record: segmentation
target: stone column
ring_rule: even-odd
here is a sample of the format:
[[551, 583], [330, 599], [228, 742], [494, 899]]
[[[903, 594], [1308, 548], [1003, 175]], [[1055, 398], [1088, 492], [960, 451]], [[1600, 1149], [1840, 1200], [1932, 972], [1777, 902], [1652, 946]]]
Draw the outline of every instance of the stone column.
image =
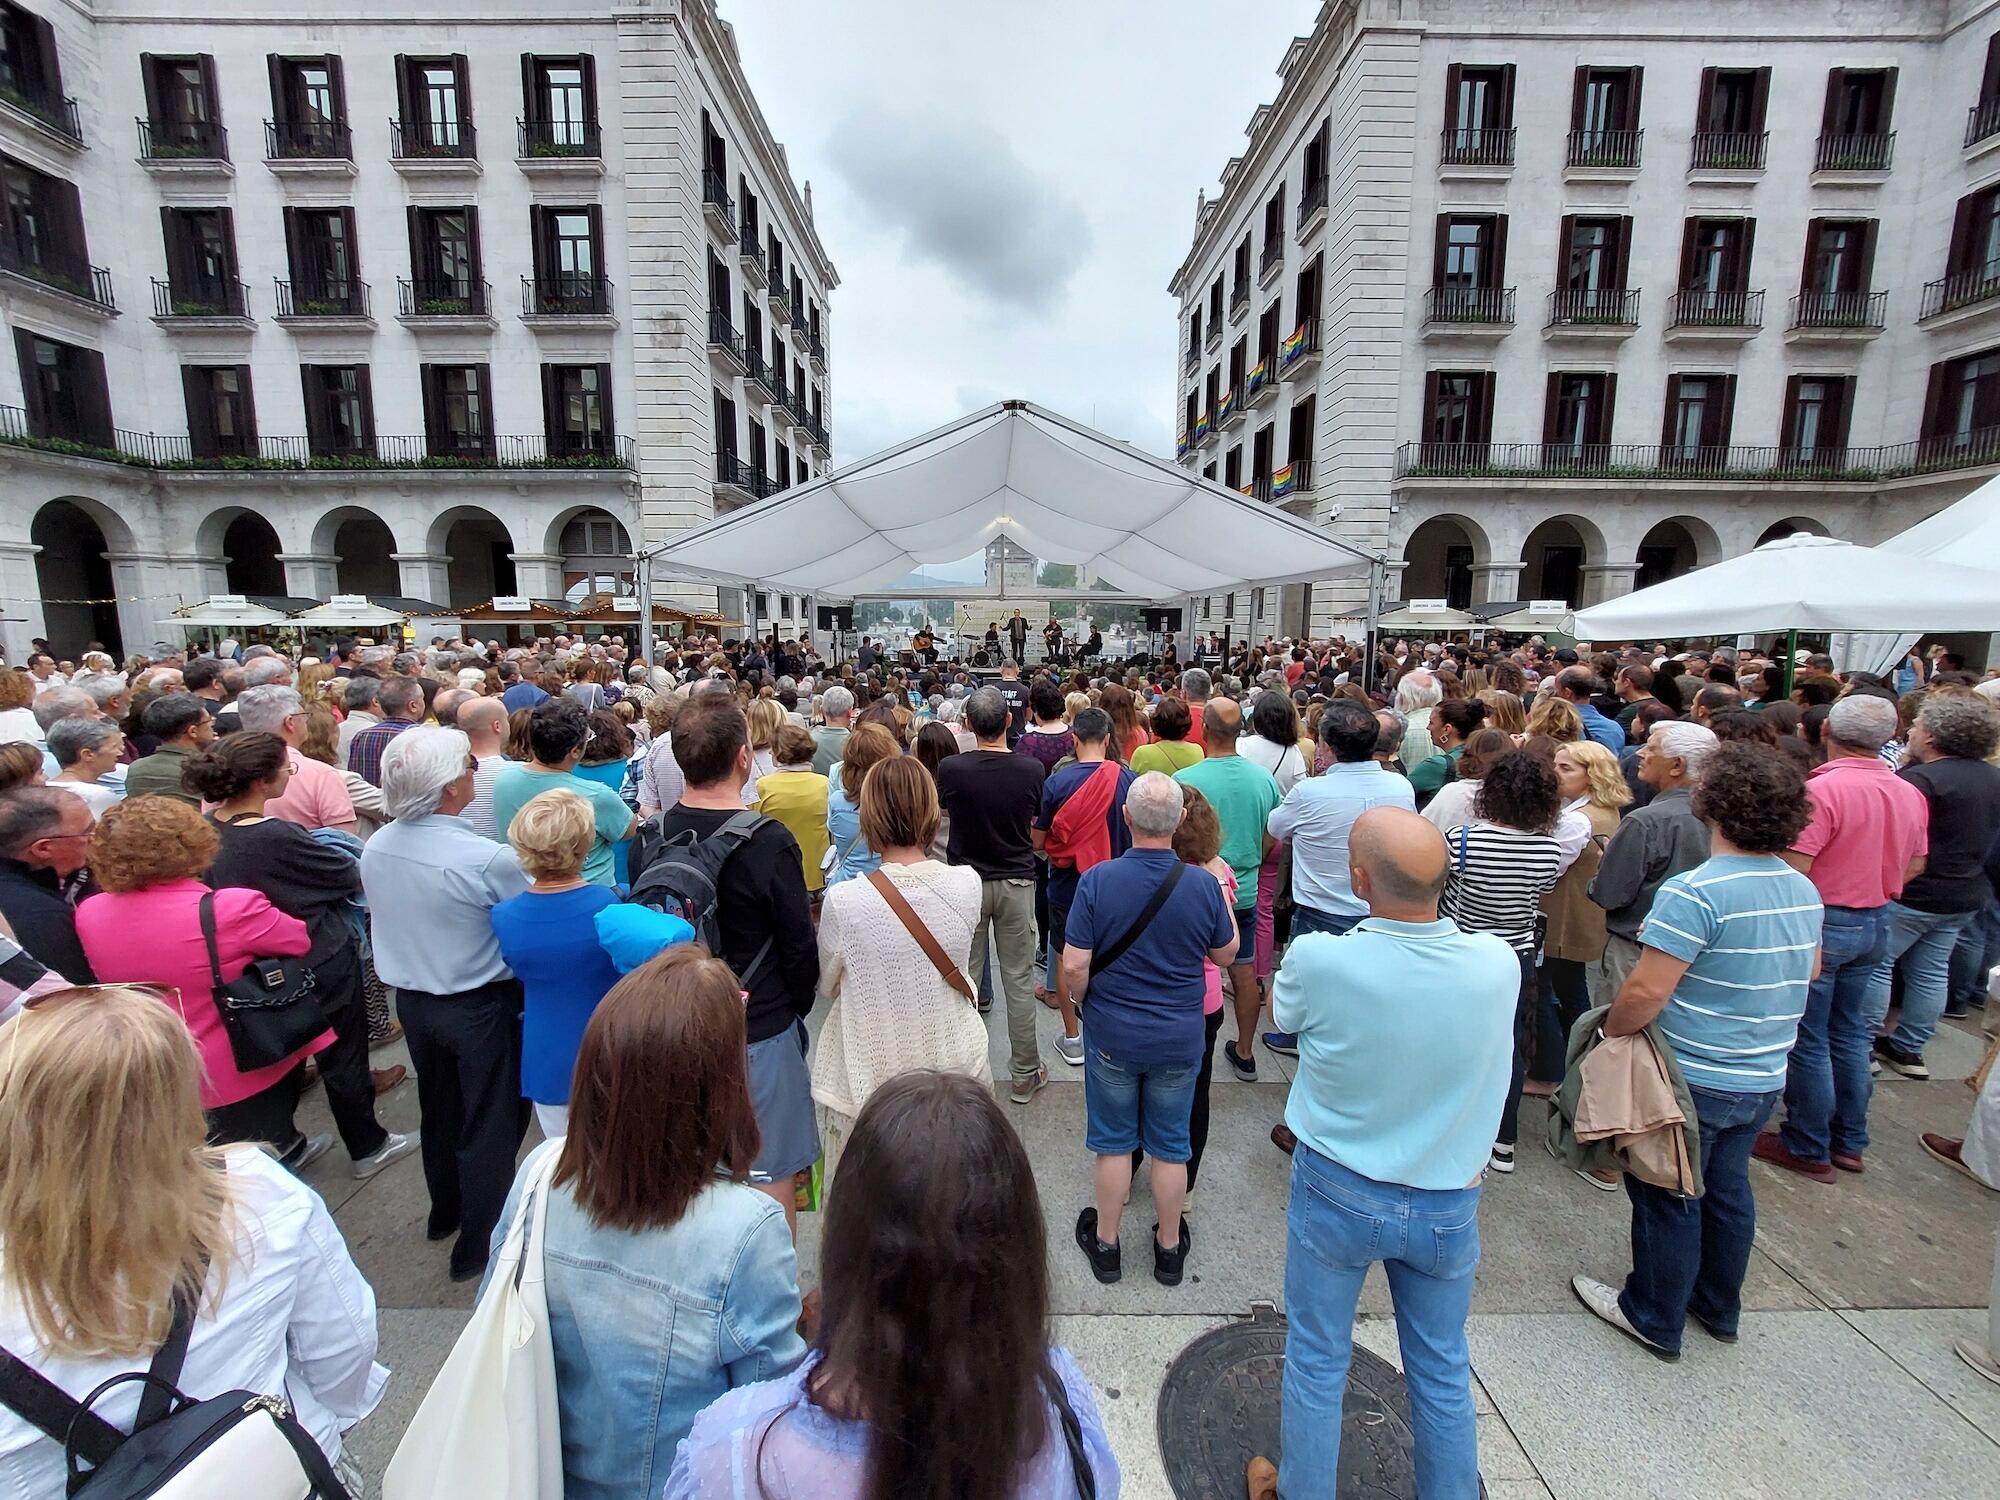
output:
[[1478, 563], [1472, 566], [1474, 603], [1505, 602], [1520, 598], [1521, 576], [1526, 565], [1521, 561]]
[[391, 558], [399, 567], [399, 585], [403, 596], [449, 605], [449, 568], [450, 558], [447, 554], [418, 553], [392, 553]]
[[[528, 598], [557, 599], [563, 597], [563, 557], [559, 554], [528, 552], [513, 552], [508, 555], [515, 567], [517, 593]], [[656, 583], [655, 590], [656, 602], [661, 598]]]
[[286, 588], [292, 596], [325, 601], [337, 591], [337, 556], [330, 554], [306, 553], [278, 553], [275, 558], [285, 569]]
[[42, 548], [28, 541], [0, 542], [0, 599], [6, 602], [0, 609], [0, 644], [4, 644], [5, 658], [11, 666], [25, 666], [33, 639], [48, 635], [35, 559]]
[[174, 629], [168, 622], [177, 608], [190, 601], [186, 596], [177, 566], [184, 560], [165, 553], [107, 551], [104, 555], [110, 566], [120, 632], [125, 651], [143, 650], [166, 634], [171, 645]]
[[1594, 565], [1582, 567], [1581, 600], [1586, 605], [1603, 602], [1632, 592], [1638, 567], [1637, 562]]

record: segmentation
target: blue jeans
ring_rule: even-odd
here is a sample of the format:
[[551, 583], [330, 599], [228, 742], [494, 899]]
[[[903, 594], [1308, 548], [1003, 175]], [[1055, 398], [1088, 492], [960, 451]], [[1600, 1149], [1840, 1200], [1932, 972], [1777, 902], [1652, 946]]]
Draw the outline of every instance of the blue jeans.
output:
[[1629, 1320], [1645, 1338], [1664, 1349], [1679, 1351], [1685, 1322], [1690, 1311], [1719, 1333], [1737, 1332], [1741, 1311], [1741, 1294], [1754, 1238], [1756, 1209], [1747, 1167], [1754, 1141], [1774, 1110], [1780, 1093], [1735, 1094], [1690, 1087], [1700, 1127], [1700, 1161], [1704, 1192], [1700, 1199], [1687, 1199], [1627, 1174], [1625, 1181], [1632, 1208], [1633, 1267], [1618, 1302]]
[[1288, 1333], [1283, 1376], [1280, 1493], [1287, 1500], [1330, 1500], [1336, 1492], [1345, 1387], [1352, 1357], [1354, 1309], [1370, 1265], [1382, 1262], [1390, 1286], [1412, 1414], [1417, 1492], [1428, 1500], [1476, 1500], [1480, 1490], [1475, 1420], [1465, 1328], [1480, 1252], [1477, 1219], [1480, 1188], [1429, 1191], [1373, 1181], [1350, 1171], [1300, 1141], [1293, 1156], [1285, 1292]]
[[1951, 961], [1950, 998], [1968, 1004], [1983, 1003], [1986, 994], [1987, 976], [1991, 968], [2000, 964], [2000, 903], [1990, 899], [1980, 911], [1973, 913], [1954, 949]]
[[1786, 1120], [1780, 1131], [1786, 1147], [1796, 1158], [1826, 1164], [1833, 1149], [1860, 1154], [1867, 1146], [1867, 1114], [1872, 1085], [1870, 1066], [1874, 1028], [1868, 1022], [1869, 991], [1885, 951], [1886, 928], [1883, 908], [1855, 909], [1828, 905], [1824, 911], [1821, 935], [1821, 973], [1810, 985], [1806, 1007], [1788, 1063], [1785, 1090]]
[[1134, 1064], [1118, 1060], [1089, 1041], [1086, 1030], [1085, 1064], [1086, 1148], [1094, 1155], [1123, 1155], [1140, 1148], [1157, 1160], [1172, 1164], [1188, 1162], [1192, 1155], [1190, 1119], [1201, 1064], [1197, 1061], [1172, 1064]]
[[1967, 912], [1940, 914], [1919, 911], [1893, 901], [1884, 908], [1886, 932], [1883, 958], [1869, 989], [1867, 1017], [1869, 1033], [1878, 1031], [1889, 1010], [1893, 974], [1900, 962], [1904, 981], [1899, 1023], [1889, 1039], [1900, 1050], [1919, 1056], [1935, 1031], [1949, 996], [1951, 958], [1960, 934], [1975, 914]]
[[1300, 904], [1294, 906], [1290, 936], [1295, 939], [1306, 934], [1324, 932], [1340, 935], [1350, 931], [1366, 914], [1337, 914]]

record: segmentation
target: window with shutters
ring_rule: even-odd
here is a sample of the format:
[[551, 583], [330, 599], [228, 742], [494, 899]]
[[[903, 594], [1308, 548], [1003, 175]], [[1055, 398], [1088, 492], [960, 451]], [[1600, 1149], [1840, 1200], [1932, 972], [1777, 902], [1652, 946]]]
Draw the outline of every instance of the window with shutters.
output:
[[1199, 414], [1200, 397], [1198, 390], [1190, 390], [1186, 395], [1183, 432], [1191, 443]]
[[1268, 425], [1254, 434], [1252, 445], [1251, 475], [1254, 483], [1261, 487], [1267, 484], [1275, 466], [1275, 425]]
[[1297, 220], [1301, 228], [1317, 213], [1325, 209], [1328, 201], [1329, 175], [1328, 165], [1329, 155], [1330, 122], [1323, 120], [1312, 137], [1307, 141], [1302, 154], [1301, 191]]
[[1231, 292], [1231, 311], [1232, 315], [1248, 305], [1251, 288], [1251, 264], [1252, 236], [1247, 232], [1233, 253]]
[[521, 155], [525, 158], [560, 156], [596, 156], [601, 154], [593, 56], [547, 57], [529, 54], [523, 56], [524, 117], [521, 122]]
[[1513, 99], [1515, 66], [1450, 64], [1447, 69], [1444, 131], [1440, 158], [1446, 163], [1470, 165], [1511, 165], [1514, 156]]
[[227, 142], [221, 127], [221, 110], [215, 82], [213, 60], [211, 56], [160, 56], [147, 54], [141, 57], [142, 83], [148, 109], [141, 154], [152, 159], [228, 159]]
[[13, 331], [30, 436], [62, 440], [103, 448], [114, 446], [113, 428], [103, 358], [97, 351], [79, 348], [18, 327]]
[[426, 365], [421, 366], [428, 451], [432, 457], [474, 459], [491, 457], [494, 447], [491, 408], [491, 376], [486, 365]]
[[1223, 470], [1223, 484], [1233, 490], [1240, 490], [1242, 482], [1243, 451], [1240, 445], [1226, 452]]
[[2000, 349], [1990, 349], [1932, 365], [1926, 404], [1923, 434], [1926, 448], [1934, 454], [1959, 453], [1973, 449], [1992, 451], [2000, 424]]
[[1968, 147], [2000, 131], [2000, 33], [1996, 33], [1988, 39], [1984, 59], [1978, 101], [1969, 111], [1964, 143]]
[[64, 97], [55, 33], [50, 22], [10, 0], [0, 0], [0, 97], [81, 145], [82, 138], [74, 101]]
[[601, 314], [609, 311], [609, 291], [603, 270], [601, 210], [599, 205], [565, 206], [536, 205], [531, 211], [534, 270], [533, 287], [536, 311], [559, 314]]
[[1575, 70], [1567, 161], [1570, 166], [1636, 168], [1641, 163], [1639, 115], [1643, 70], [1637, 67], [1600, 67], [1584, 65]]
[[1504, 215], [1439, 215], [1435, 232], [1433, 273], [1429, 316], [1441, 322], [1499, 322], [1512, 316], [1504, 294], [1505, 253], [1507, 221]]
[[751, 416], [747, 423], [747, 444], [746, 459], [760, 497], [764, 493], [769, 482], [768, 451], [766, 441], [766, 428], [757, 418]]
[[310, 452], [317, 457], [358, 457], [372, 454], [374, 431], [368, 367], [356, 365], [305, 365], [301, 367]]
[[1544, 464], [1556, 466], [1581, 462], [1603, 462], [1610, 437], [1616, 376], [1607, 372], [1552, 372], [1548, 378], [1544, 430]]
[[400, 114], [392, 126], [392, 155], [399, 158], [471, 158], [477, 156], [471, 115], [468, 60], [461, 55], [438, 57], [397, 57], [396, 72]]
[[610, 368], [607, 364], [551, 365], [542, 366], [545, 414], [545, 434], [551, 457], [570, 457], [611, 452], [614, 432], [611, 399]]
[[72, 183], [40, 171], [10, 157], [0, 156], [0, 267], [75, 295], [92, 296], [92, 277], [77, 189]]
[[486, 313], [486, 288], [483, 282], [476, 206], [443, 208], [414, 207], [409, 208], [413, 304], [411, 310], [427, 317]]
[[1962, 197], [1957, 204], [1944, 279], [1928, 284], [1919, 316], [1926, 317], [2000, 296], [2000, 184]]
[[1233, 393], [1237, 412], [1241, 411], [1245, 393], [1244, 384], [1248, 366], [1248, 341], [1245, 337], [1236, 339], [1231, 348], [1229, 357], [1227, 390]]
[[267, 155], [274, 159], [303, 158], [352, 159], [351, 133], [346, 115], [341, 59], [332, 55], [311, 57], [269, 57], [274, 118], [267, 125]]
[[287, 207], [284, 211], [291, 273], [288, 307], [281, 299], [280, 312], [306, 316], [359, 315], [366, 312], [365, 289], [360, 279], [354, 210], [350, 208], [319, 209]]
[[768, 230], [767, 267], [770, 284], [775, 287], [782, 285], [785, 272], [784, 247], [774, 225]]
[[1221, 384], [1221, 368], [1217, 366], [1211, 368], [1207, 374], [1205, 386], [1206, 402], [1204, 410], [1212, 423], [1218, 419]]
[[1771, 72], [1770, 68], [1707, 68], [1702, 71], [1690, 165], [1692, 169], [1725, 171], [1760, 170], [1764, 167], [1767, 142], [1766, 118]]
[[[1309, 466], [1314, 458], [1314, 431], [1316, 411], [1316, 397], [1310, 395], [1294, 404], [1290, 412], [1287, 445], [1287, 463], [1291, 465], [1305, 464]], [[1299, 488], [1306, 488], [1302, 475]]]
[[1188, 320], [1188, 334], [1185, 364], [1186, 370], [1191, 374], [1198, 366], [1200, 362], [1202, 317], [1201, 309], [1198, 305], [1190, 312]]
[[1282, 261], [1285, 242], [1285, 190], [1282, 183], [1267, 201], [1264, 216], [1264, 246], [1259, 265], [1260, 274]]
[[1834, 68], [1829, 70], [1815, 165], [1820, 172], [1885, 171], [1889, 167], [1894, 138], [1891, 122], [1897, 73], [1895, 68], [1861, 69]]
[[739, 175], [739, 196], [740, 204], [739, 243], [749, 250], [761, 249], [761, 231], [758, 200], [746, 177]]
[[1723, 373], [1671, 374], [1667, 380], [1661, 447], [1662, 462], [1683, 466], [1707, 464], [1722, 467], [1721, 451], [1728, 446], [1733, 412], [1734, 377]]
[[1485, 460], [1491, 443], [1495, 374], [1491, 371], [1432, 371], [1426, 375], [1424, 462], [1434, 464], [1475, 463]]
[[1222, 329], [1224, 313], [1223, 303], [1225, 284], [1224, 277], [1218, 273], [1210, 289], [1208, 307], [1208, 337], [1211, 342], [1219, 339]]
[[1557, 323], [1631, 323], [1637, 320], [1637, 292], [1628, 289], [1627, 280], [1632, 232], [1632, 219], [1621, 216], [1564, 216], [1558, 242], [1557, 290], [1551, 295], [1551, 321]]
[[1270, 378], [1276, 380], [1276, 369], [1275, 360], [1279, 345], [1287, 330], [1282, 327], [1282, 297], [1271, 303], [1260, 316], [1257, 331], [1257, 360], [1266, 363]]
[[774, 442], [774, 477], [776, 488], [782, 490], [789, 487], [791, 481], [792, 463], [790, 449], [784, 441], [780, 440]]
[[1877, 294], [1872, 290], [1872, 264], [1878, 224], [1873, 219], [1813, 219], [1808, 226], [1794, 326], [1806, 327], [1881, 327], [1887, 293]]
[[244, 315], [245, 309], [239, 280], [231, 210], [223, 208], [165, 208], [161, 210], [168, 276], [167, 311], [174, 316]]
[[1780, 439], [1788, 463], [1839, 465], [1844, 461], [1852, 406], [1853, 376], [1797, 375], [1788, 378]]
[[182, 372], [191, 451], [196, 458], [255, 456], [258, 450], [250, 367], [246, 365], [184, 366]]
[[1748, 286], [1755, 221], [1742, 218], [1693, 218], [1685, 223], [1679, 284], [1671, 321], [1676, 324], [1746, 325], [1761, 322], [1761, 296]]

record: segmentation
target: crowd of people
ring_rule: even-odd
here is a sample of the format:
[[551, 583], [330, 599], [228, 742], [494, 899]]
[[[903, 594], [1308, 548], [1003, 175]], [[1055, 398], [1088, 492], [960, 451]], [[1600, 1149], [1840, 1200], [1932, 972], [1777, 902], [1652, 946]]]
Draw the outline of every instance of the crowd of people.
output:
[[[1144, 1176], [1155, 1281], [1177, 1287], [1192, 1261], [1215, 1069], [1256, 1082], [1261, 1051], [1298, 1059], [1272, 1144], [1290, 1155], [1282, 1455], [1250, 1467], [1252, 1497], [1329, 1494], [1360, 1284], [1382, 1262], [1401, 1328], [1422, 1495], [1480, 1493], [1466, 1338], [1484, 1188], [1514, 1172], [1525, 1119], [1592, 1190], [1628, 1193], [1633, 1263], [1623, 1281], [1575, 1278], [1582, 1305], [1661, 1360], [1678, 1359], [1687, 1321], [1733, 1342], [1755, 1225], [1752, 1161], [1829, 1186], [1865, 1169], [1876, 1074], [1919, 1079], [1941, 1019], [1981, 1008], [2000, 953], [2000, 679], [1918, 656], [1887, 678], [1730, 648], [1619, 650], [1291, 640], [1093, 670], [821, 658], [808, 640], [685, 641], [648, 662], [618, 639], [551, 637], [520, 646], [438, 638], [419, 651], [353, 641], [57, 662], [0, 670], [0, 995], [13, 1036], [0, 1077], [0, 1341], [72, 1396], [150, 1359], [183, 1301], [196, 1304], [184, 1390], [281, 1389], [353, 1489], [340, 1437], [381, 1399], [372, 1293], [302, 1171], [335, 1145], [295, 1124], [304, 1091], [320, 1087], [355, 1179], [418, 1158], [431, 1240], [452, 1280], [480, 1281], [534, 1185], [549, 1185], [544, 1260], [567, 1493], [577, 1497], [756, 1495], [1113, 1496], [1119, 1475], [1085, 1378], [1048, 1336], [1045, 1212], [1005, 1102], [1029, 1110], [1057, 1067], [1081, 1077], [1090, 1185], [1078, 1188], [1075, 1251], [1099, 1282], [1122, 1279], [1124, 1213]], [[1669, 1089], [1681, 1177], [1587, 1144], [1642, 1055]], [[0, 1469], [24, 1496], [59, 1492], [64, 1448], [0, 1391]], [[1965, 1137], [1923, 1136], [1924, 1151], [2000, 1191], [2000, 1078], [1986, 1078]], [[375, 1101], [413, 1076], [420, 1130], [386, 1130]], [[799, 1213], [825, 1212], [816, 1279], [795, 1252]], [[410, 1064], [371, 1069], [370, 1050], [401, 1038]], [[1959, 1351], [1996, 1381], [1995, 1347]], [[1061, 1021], [1046, 1057], [1040, 1008]]]

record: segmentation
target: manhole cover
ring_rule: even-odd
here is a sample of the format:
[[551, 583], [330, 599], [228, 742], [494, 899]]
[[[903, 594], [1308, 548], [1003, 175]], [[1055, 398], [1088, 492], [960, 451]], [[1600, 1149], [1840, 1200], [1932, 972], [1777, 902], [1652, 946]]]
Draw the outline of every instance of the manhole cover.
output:
[[[1178, 1500], [1241, 1500], [1248, 1460], [1261, 1453], [1276, 1462], [1280, 1453], [1281, 1390], [1287, 1321], [1267, 1304], [1257, 1304], [1249, 1320], [1200, 1335], [1177, 1356], [1166, 1374], [1158, 1409], [1158, 1438], [1167, 1476]], [[1338, 1500], [1413, 1500], [1416, 1495], [1409, 1407], [1402, 1375], [1382, 1359], [1356, 1346], [1346, 1389], [1337, 1489]]]

